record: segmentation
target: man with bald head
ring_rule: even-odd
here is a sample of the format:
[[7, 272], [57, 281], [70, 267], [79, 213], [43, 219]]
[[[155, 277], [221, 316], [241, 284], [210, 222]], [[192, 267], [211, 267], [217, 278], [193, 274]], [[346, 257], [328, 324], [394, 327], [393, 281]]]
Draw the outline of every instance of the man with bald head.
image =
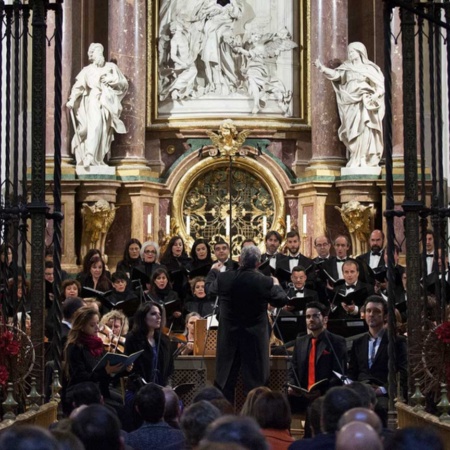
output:
[[383, 428], [381, 420], [377, 414], [373, 410], [366, 408], [360, 407], [356, 407], [358, 408], [353, 408], [343, 414], [338, 424], [338, 428], [341, 429], [346, 425], [352, 422], [363, 422], [369, 425], [380, 435], [382, 434]]
[[380, 438], [376, 431], [371, 426], [363, 422], [355, 421], [347, 424], [337, 433], [336, 442], [336, 450], [383, 450], [383, 446]]

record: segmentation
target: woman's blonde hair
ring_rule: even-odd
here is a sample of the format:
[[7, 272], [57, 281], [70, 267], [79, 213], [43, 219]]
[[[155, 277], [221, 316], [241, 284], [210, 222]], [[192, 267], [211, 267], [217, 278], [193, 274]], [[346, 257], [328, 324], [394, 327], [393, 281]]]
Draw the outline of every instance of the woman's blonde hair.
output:
[[128, 333], [129, 327], [129, 323], [128, 319], [122, 311], [116, 310], [112, 310], [103, 316], [100, 322], [100, 324], [109, 326], [108, 322], [112, 320], [120, 320], [123, 326], [122, 327], [122, 335], [126, 335]]

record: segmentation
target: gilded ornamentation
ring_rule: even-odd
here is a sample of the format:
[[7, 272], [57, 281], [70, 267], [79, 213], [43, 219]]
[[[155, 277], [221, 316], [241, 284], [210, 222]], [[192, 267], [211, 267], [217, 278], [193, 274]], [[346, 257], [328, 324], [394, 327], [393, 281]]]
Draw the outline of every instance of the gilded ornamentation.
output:
[[209, 130], [206, 130], [207, 135], [209, 136], [214, 145], [215, 149], [211, 149], [209, 152], [211, 156], [215, 156], [219, 155], [229, 157], [238, 155], [245, 156], [246, 152], [242, 147], [247, 137], [251, 131], [249, 130], [245, 130], [238, 132], [231, 119], [226, 119], [219, 128], [219, 135]]
[[367, 252], [367, 243], [371, 232], [370, 221], [372, 213], [370, 206], [363, 206], [357, 201], [353, 200], [343, 205], [341, 209], [339, 206], [334, 207], [340, 212], [342, 219], [350, 234], [352, 247], [353, 256]]
[[100, 250], [103, 255], [105, 251], [106, 236], [115, 218], [117, 208], [103, 199], [99, 199], [93, 206], [83, 203], [81, 211], [83, 219], [83, 230], [81, 251], [82, 255], [85, 255], [89, 249], [96, 248]]
[[[226, 233], [226, 219], [229, 209], [228, 179], [229, 175], [228, 159], [223, 157], [216, 158], [205, 158], [188, 170], [177, 185], [174, 194], [172, 209], [176, 223], [180, 224], [180, 234], [187, 242], [198, 237], [203, 237], [213, 242], [218, 239], [230, 240]], [[232, 217], [233, 255], [239, 254], [241, 241], [246, 238], [253, 238], [258, 243], [263, 241], [263, 216], [267, 216], [267, 230], [272, 229], [272, 224], [276, 224], [276, 229], [281, 232], [279, 219], [284, 217], [284, 196], [280, 186], [271, 172], [252, 158], [238, 158], [233, 162], [232, 179]], [[190, 215], [190, 237], [186, 235], [186, 215]]]

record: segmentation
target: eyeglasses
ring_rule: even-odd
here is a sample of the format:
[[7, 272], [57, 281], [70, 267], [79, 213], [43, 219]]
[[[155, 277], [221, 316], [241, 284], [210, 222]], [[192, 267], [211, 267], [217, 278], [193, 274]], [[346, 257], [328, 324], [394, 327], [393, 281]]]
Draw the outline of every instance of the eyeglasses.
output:
[[158, 253], [154, 250], [146, 250], [145, 249], [144, 254], [156, 254]]
[[315, 244], [315, 247], [321, 248], [326, 247], [331, 245], [329, 243], [325, 243], [323, 244]]
[[310, 318], [316, 319], [320, 318], [321, 314], [322, 313], [315, 313], [313, 314], [309, 314], [305, 316], [307, 320], [308, 319], [312, 319]]

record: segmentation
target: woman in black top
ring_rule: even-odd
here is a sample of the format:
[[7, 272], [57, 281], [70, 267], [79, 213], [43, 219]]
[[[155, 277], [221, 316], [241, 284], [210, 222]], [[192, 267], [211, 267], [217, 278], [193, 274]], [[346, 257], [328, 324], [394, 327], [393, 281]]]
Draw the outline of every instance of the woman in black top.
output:
[[141, 243], [138, 239], [132, 238], [127, 243], [124, 250], [123, 259], [119, 261], [116, 267], [116, 272], [125, 272], [129, 278], [131, 277], [132, 269], [138, 265], [142, 264], [142, 260], [140, 255], [140, 251], [142, 247]]
[[149, 301], [139, 307], [134, 317], [132, 331], [126, 336], [125, 353], [129, 355], [143, 349], [144, 353], [135, 361], [133, 375], [129, 377], [127, 389], [127, 396], [129, 399], [133, 397], [135, 392], [142, 386], [142, 378], [145, 383], [154, 382], [163, 386], [167, 386], [169, 378], [173, 371], [173, 359], [170, 347], [170, 341], [168, 337], [162, 333], [161, 327], [164, 322], [164, 311], [161, 305], [152, 301]]
[[[66, 393], [73, 386], [81, 382], [91, 381], [97, 384], [104, 398], [110, 398], [109, 384], [114, 376], [125, 369], [121, 364], [112, 366], [108, 363], [104, 368], [97, 370], [93, 370], [105, 353], [103, 341], [97, 335], [99, 328], [99, 315], [97, 311], [90, 307], [82, 307], [77, 311], [67, 338], [67, 342], [65, 350], [65, 360], [66, 362], [63, 393]], [[126, 369], [131, 371], [131, 366]], [[66, 399], [69, 403], [71, 399]]]
[[184, 242], [180, 236], [176, 235], [171, 238], [161, 258], [161, 264], [165, 266], [170, 275], [170, 279], [174, 289], [178, 294], [181, 299], [184, 299], [189, 291], [188, 279], [186, 269], [191, 261], [186, 252]]
[[106, 292], [111, 289], [112, 285], [111, 284], [109, 272], [106, 271], [105, 264], [101, 256], [95, 254], [86, 262], [86, 266], [85, 270], [77, 275], [77, 279], [80, 283], [82, 287], [86, 287], [102, 292]]
[[153, 273], [150, 280], [150, 288], [146, 295], [146, 297], [150, 300], [160, 304], [165, 308], [166, 318], [165, 326], [174, 331], [184, 330], [184, 322], [182, 318], [182, 305], [177, 293], [172, 288], [169, 278], [168, 272], [163, 268], [158, 268]]

